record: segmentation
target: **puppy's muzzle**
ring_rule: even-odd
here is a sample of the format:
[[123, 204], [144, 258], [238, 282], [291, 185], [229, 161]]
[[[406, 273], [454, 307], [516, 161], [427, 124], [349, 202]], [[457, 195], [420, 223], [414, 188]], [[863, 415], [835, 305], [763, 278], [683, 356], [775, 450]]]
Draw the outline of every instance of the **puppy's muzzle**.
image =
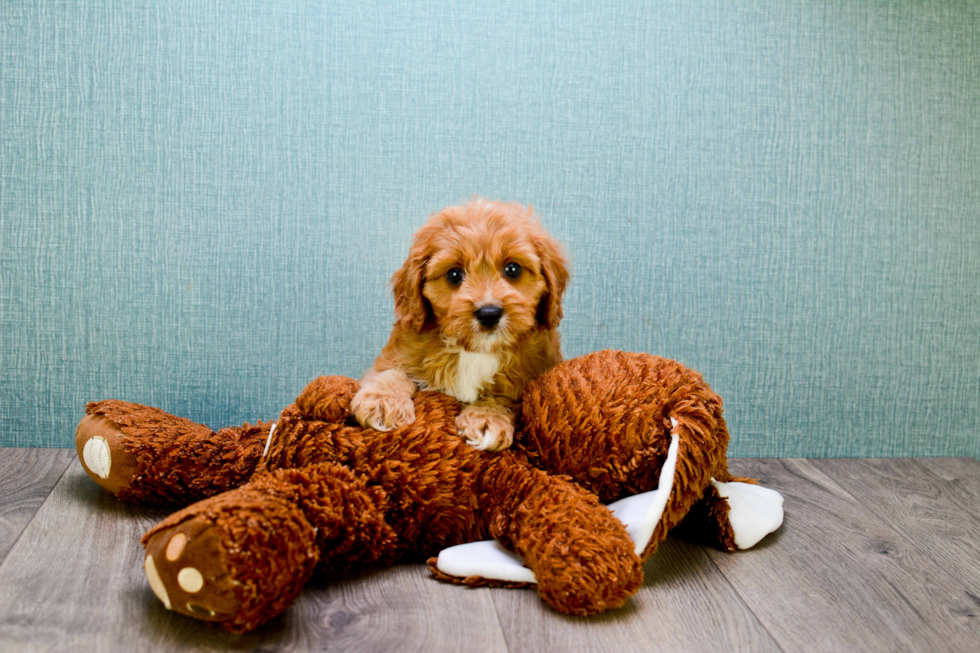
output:
[[503, 315], [504, 311], [501, 307], [493, 305], [487, 305], [479, 308], [473, 313], [480, 324], [485, 327], [491, 328], [497, 325]]

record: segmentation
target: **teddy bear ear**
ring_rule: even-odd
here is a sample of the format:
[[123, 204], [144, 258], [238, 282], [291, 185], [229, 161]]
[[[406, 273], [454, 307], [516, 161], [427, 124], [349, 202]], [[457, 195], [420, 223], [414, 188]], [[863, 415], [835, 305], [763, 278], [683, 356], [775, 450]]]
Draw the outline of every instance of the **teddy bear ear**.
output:
[[350, 403], [359, 388], [358, 382], [347, 377], [337, 376], [323, 376], [316, 379], [308, 385], [296, 400], [296, 405], [305, 418], [333, 422], [344, 422], [350, 415]]

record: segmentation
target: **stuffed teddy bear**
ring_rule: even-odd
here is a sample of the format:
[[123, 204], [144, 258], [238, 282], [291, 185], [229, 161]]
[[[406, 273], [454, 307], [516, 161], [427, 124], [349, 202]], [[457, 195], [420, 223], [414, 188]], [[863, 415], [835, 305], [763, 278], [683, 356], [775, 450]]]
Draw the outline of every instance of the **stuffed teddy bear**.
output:
[[415, 423], [386, 433], [361, 427], [351, 417], [349, 407], [358, 382], [344, 377], [321, 377], [312, 382], [275, 422], [214, 430], [153, 408], [112, 400], [90, 403], [76, 433], [76, 446], [84, 469], [99, 484], [123, 500], [185, 506], [143, 535], [145, 571], [152, 589], [167, 608], [244, 633], [280, 613], [295, 599], [317, 564], [335, 567], [426, 559], [436, 578], [469, 585], [534, 586], [551, 608], [567, 614], [590, 615], [621, 606], [642, 585], [643, 564], [669, 532], [686, 517], [685, 525], [726, 551], [750, 547], [782, 523], [782, 497], [749, 479], [733, 479], [726, 467], [727, 432], [720, 401], [698, 374], [675, 362], [644, 354], [604, 351], [564, 362], [529, 384], [522, 397], [514, 446], [503, 452], [481, 452], [468, 446], [454, 429], [460, 403], [445, 394], [421, 391], [415, 395]]

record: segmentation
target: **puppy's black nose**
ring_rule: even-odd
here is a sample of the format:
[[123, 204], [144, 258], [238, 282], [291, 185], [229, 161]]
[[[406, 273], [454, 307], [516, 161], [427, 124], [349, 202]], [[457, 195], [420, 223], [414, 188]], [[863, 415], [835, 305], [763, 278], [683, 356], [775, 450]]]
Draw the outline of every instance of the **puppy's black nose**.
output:
[[504, 312], [502, 308], [494, 305], [486, 305], [476, 310], [474, 314], [477, 320], [485, 327], [493, 327], [499, 322]]

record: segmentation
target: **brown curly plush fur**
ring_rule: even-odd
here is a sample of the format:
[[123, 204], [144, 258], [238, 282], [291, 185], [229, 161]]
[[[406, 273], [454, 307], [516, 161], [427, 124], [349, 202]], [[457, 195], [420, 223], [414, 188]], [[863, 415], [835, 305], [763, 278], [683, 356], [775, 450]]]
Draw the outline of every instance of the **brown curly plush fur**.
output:
[[[700, 374], [671, 360], [644, 354], [604, 351], [578, 358], [576, 364], [566, 366], [559, 372], [542, 375], [529, 386], [522, 399], [522, 428], [516, 440], [533, 464], [552, 473], [566, 473], [606, 503], [655, 488], [670, 443], [671, 417], [678, 421], [680, 448], [671, 501], [643, 555], [645, 559], [703, 496], [712, 478], [721, 481], [755, 481], [730, 476], [727, 467], [728, 430], [722, 415], [722, 399], [708, 387]], [[712, 529], [703, 534], [730, 551], [736, 550], [731, 535], [716, 530], [716, 522], [727, 521], [727, 502], [723, 514], [714, 513], [708, 521]]]
[[217, 433], [204, 426], [154, 408], [117, 400], [107, 400], [86, 404], [86, 414], [79, 426], [76, 441], [78, 456], [82, 459], [84, 444], [93, 437], [103, 437], [108, 441], [112, 454], [114, 475], [108, 479], [93, 478], [122, 499], [164, 505], [183, 505], [239, 486], [251, 476], [261, 456], [270, 426], [269, 422], [223, 429]]
[[[92, 478], [121, 497], [145, 501], [184, 501], [211, 496], [168, 517], [144, 535], [151, 584], [168, 606], [187, 615], [219, 622], [231, 631], [250, 630], [288, 607], [318, 563], [334, 566], [424, 558], [456, 544], [494, 538], [519, 555], [535, 574], [538, 594], [557, 611], [585, 616], [622, 605], [642, 584], [642, 562], [705, 494], [711, 479], [730, 480], [725, 457], [728, 435], [721, 413], [721, 401], [697, 374], [671, 361], [641, 354], [601, 352], [563, 363], [530, 384], [525, 390], [515, 447], [499, 454], [467, 447], [454, 428], [461, 404], [446, 395], [420, 391], [415, 397], [416, 422], [387, 433], [361, 427], [350, 417], [350, 402], [359, 384], [342, 376], [317, 378], [281, 415], [263, 457], [270, 424], [214, 431], [152, 409], [122, 402], [91, 403], [77, 435], [79, 454], [91, 437], [114, 435], [112, 472], [104, 479], [87, 468]], [[625, 528], [601, 502], [656, 488], [670, 439], [671, 417], [681, 444], [670, 500], [649, 544], [639, 557]], [[716, 542], [728, 547], [727, 505], [711, 491], [712, 504], [699, 507], [704, 531]], [[203, 579], [203, 588], [181, 576], [189, 568]], [[436, 571], [437, 578], [482, 585], [480, 578], [456, 579]]]

